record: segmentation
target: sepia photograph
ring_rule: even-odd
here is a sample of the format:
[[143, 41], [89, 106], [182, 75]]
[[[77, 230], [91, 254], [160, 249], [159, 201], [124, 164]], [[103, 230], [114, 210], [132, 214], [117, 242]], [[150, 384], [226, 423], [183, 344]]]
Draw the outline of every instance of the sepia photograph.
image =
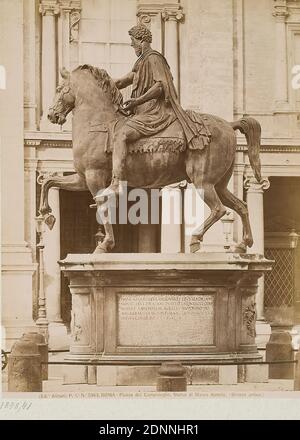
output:
[[[0, 0], [0, 137], [1, 159], [1, 373], [0, 419], [196, 420], [248, 418], [299, 419], [300, 379], [300, 0]], [[140, 429], [104, 424], [98, 426], [98, 435], [182, 435], [200, 436], [198, 424], [144, 425]]]

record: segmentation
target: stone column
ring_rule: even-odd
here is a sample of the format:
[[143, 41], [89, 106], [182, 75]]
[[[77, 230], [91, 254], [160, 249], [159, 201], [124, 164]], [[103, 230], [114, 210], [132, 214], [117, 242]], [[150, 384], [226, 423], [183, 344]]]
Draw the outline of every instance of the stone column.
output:
[[284, 110], [288, 102], [288, 88], [287, 65], [287, 49], [286, 26], [286, 19], [289, 14], [287, 10], [286, 0], [274, 0], [275, 2], [273, 15], [276, 20], [276, 60], [275, 95], [275, 102], [276, 108], [280, 110]]
[[58, 42], [59, 46], [58, 51], [59, 64], [59, 68], [64, 67], [69, 71], [71, 67], [70, 62], [70, 44], [74, 41], [75, 37], [75, 33], [78, 32], [78, 25], [80, 18], [81, 4], [81, 0], [60, 0], [60, 6], [59, 29]]
[[[247, 202], [249, 213], [250, 223], [252, 230], [253, 238], [254, 242], [252, 247], [248, 249], [248, 253], [264, 255], [264, 227], [263, 194], [270, 186], [269, 178], [263, 178], [259, 184], [254, 177], [245, 179], [244, 186], [247, 191]], [[264, 320], [264, 280], [262, 276], [258, 281], [258, 291], [256, 299], [257, 313], [257, 320]]]
[[49, 191], [49, 203], [52, 209], [52, 212], [56, 219], [56, 223], [51, 231], [46, 226], [43, 237], [44, 245], [44, 281], [46, 301], [47, 318], [49, 322], [49, 347], [52, 349], [60, 349], [68, 347], [67, 331], [61, 317], [61, 272], [58, 262], [60, 259], [60, 219], [59, 196], [59, 190], [55, 188], [51, 188]]
[[139, 224], [138, 227], [138, 252], [141, 253], [153, 253], [157, 252], [157, 232], [156, 225], [148, 224]]
[[[25, 231], [24, 233], [26, 242], [28, 243], [31, 249], [33, 262], [37, 262], [37, 252], [36, 243], [37, 235], [35, 218], [36, 216], [36, 173], [38, 160], [35, 157], [35, 152], [36, 146], [29, 146], [25, 140], [25, 164], [24, 168], [25, 176], [24, 175], [25, 182], [25, 186], [24, 190], [26, 203], [25, 204], [25, 216], [24, 221]], [[32, 291], [32, 312], [33, 319], [36, 319], [38, 302], [38, 275], [37, 273], [33, 276]]]
[[178, 5], [170, 6], [162, 11], [162, 18], [165, 23], [164, 40], [164, 54], [167, 60], [171, 70], [173, 77], [175, 86], [178, 93], [179, 93], [179, 46], [178, 23], [183, 20], [184, 16], [181, 9]]
[[152, 48], [160, 52], [164, 51], [163, 50], [162, 43], [162, 34], [161, 11], [161, 6], [153, 4], [147, 4], [147, 2], [140, 2], [138, 6], [137, 16], [139, 24], [142, 24], [151, 29], [152, 35]]
[[[78, 24], [80, 18], [80, 14], [81, 8], [79, 0], [60, 0], [60, 14], [58, 20], [58, 64], [59, 70], [63, 67], [67, 69], [67, 70], [71, 70], [71, 44], [74, 39], [74, 31], [75, 33], [74, 25]], [[70, 113], [67, 117], [66, 123], [62, 127], [62, 131], [72, 131], [72, 123], [71, 125], [72, 117]], [[59, 77], [59, 82], [61, 79]]]
[[42, 15], [42, 111], [43, 111], [41, 123], [41, 131], [53, 131], [54, 125], [49, 122], [47, 118], [48, 110], [52, 103], [55, 96], [57, 68], [56, 63], [56, 20], [55, 16], [60, 13], [59, 6], [56, 0], [42, 0], [40, 7], [40, 12]]
[[[179, 46], [178, 23], [184, 19], [181, 6], [176, 2], [169, 2], [166, 6], [162, 3], [156, 3], [146, 0], [139, 1], [137, 16], [140, 23], [145, 25], [151, 29], [153, 37], [152, 47], [165, 55], [170, 67], [176, 89], [179, 95]], [[173, 198], [177, 211], [175, 217], [182, 220], [182, 210], [181, 189], [180, 184], [175, 184], [167, 187], [162, 190], [162, 214], [161, 237], [161, 253], [174, 253], [181, 252], [182, 248], [182, 224], [177, 224], [172, 221], [173, 212], [169, 213], [170, 207], [168, 201]], [[165, 218], [166, 223], [163, 222]]]
[[24, 15], [24, 126], [25, 130], [36, 131], [36, 75], [35, 69], [36, 57], [36, 39], [35, 4], [35, 0], [29, 0], [24, 2], [23, 1]]
[[3, 339], [3, 348], [9, 349], [12, 343], [26, 331], [34, 331], [34, 322], [32, 318], [32, 277], [37, 265], [33, 265], [31, 250], [25, 241], [24, 222], [24, 213], [26, 201], [24, 191], [24, 120], [23, 116], [24, 92], [23, 61], [24, 57], [23, 46], [23, 25], [24, 21], [22, 0], [2, 0], [1, 5], [0, 23], [1, 35], [0, 44], [1, 62], [6, 72], [6, 84], [4, 89], [0, 91], [0, 148], [2, 153], [1, 170], [1, 266], [2, 271], [1, 312], [2, 335], [7, 339], [5, 343]]
[[182, 186], [181, 184], [174, 184], [176, 185], [171, 185], [162, 189], [162, 209], [161, 240], [161, 253], [178, 253], [182, 251], [182, 224], [183, 218], [182, 214], [183, 210]]
[[63, 1], [60, 5], [60, 15], [58, 21], [58, 57], [59, 69], [63, 67], [70, 71], [70, 44], [69, 40], [70, 26], [70, 15], [71, 9], [69, 1]]
[[[243, 186], [244, 174], [245, 166], [242, 152], [236, 152], [236, 163], [234, 168], [233, 177], [233, 185], [231, 189], [230, 189], [239, 199], [243, 200]], [[243, 233], [243, 227], [241, 219], [238, 214], [234, 212], [233, 237], [233, 242], [239, 243], [242, 241]]]

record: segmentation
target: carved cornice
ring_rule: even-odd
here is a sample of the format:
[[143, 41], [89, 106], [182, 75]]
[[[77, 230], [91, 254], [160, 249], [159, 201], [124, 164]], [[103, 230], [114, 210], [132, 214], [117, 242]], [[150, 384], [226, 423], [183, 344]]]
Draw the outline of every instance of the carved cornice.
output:
[[62, 12], [69, 15], [69, 41], [70, 43], [79, 41], [78, 40], [79, 27], [79, 23], [81, 18], [81, 0], [60, 0], [59, 5]]
[[259, 183], [254, 176], [252, 177], [247, 177], [244, 182], [244, 188], [249, 192], [262, 193], [270, 187], [270, 182], [268, 178], [267, 177], [263, 177], [261, 181]]
[[[72, 141], [64, 139], [63, 140], [57, 139], [31, 139], [29, 138], [24, 140], [25, 146], [34, 146], [44, 148], [72, 148]], [[260, 149], [260, 153], [300, 153], [300, 145], [262, 145]], [[249, 148], [245, 145], [238, 145], [236, 152], [247, 152]]]
[[276, 19], [276, 21], [281, 22], [285, 22], [289, 14], [286, 0], [274, 0], [274, 7], [273, 14], [272, 14]]
[[149, 13], [144, 13], [140, 12], [142, 13], [137, 13], [138, 21], [138, 23], [145, 26], [149, 28], [151, 24], [151, 18], [157, 14], [150, 15]]
[[152, 18], [161, 13], [161, 10], [160, 5], [156, 5], [149, 4], [145, 5], [139, 5], [138, 8], [137, 13], [138, 23], [144, 25], [149, 28], [151, 26], [151, 22]]
[[39, 6], [39, 12], [43, 15], [58, 15], [60, 12], [60, 6], [57, 1], [58, 0], [41, 0], [41, 2]]
[[164, 8], [161, 13], [161, 18], [162, 16], [163, 21], [174, 20], [178, 22], [183, 22], [184, 18], [183, 8], [182, 7], [178, 5], [173, 5], [175, 6], [170, 5], [170, 6]]
[[29, 140], [25, 140], [24, 143], [25, 146], [31, 146], [29, 147], [33, 146], [37, 147], [40, 146], [42, 141], [37, 139], [27, 139]]
[[[260, 153], [300, 153], [300, 145], [261, 145], [260, 149]], [[239, 152], [247, 152], [249, 148], [245, 145], [238, 145], [236, 151]]]
[[81, 11], [81, 0], [59, 0], [59, 4], [61, 9], [67, 11], [77, 10]]
[[[274, 222], [272, 218], [269, 222], [268, 219], [265, 223], [265, 248], [286, 249], [293, 249], [292, 237], [290, 232], [266, 232], [271, 231], [281, 230], [290, 231], [295, 230], [295, 222], [289, 218], [282, 218], [282, 216], [277, 216], [274, 220]], [[298, 242], [295, 246], [297, 247]]]
[[72, 141], [70, 140], [54, 140], [46, 139], [48, 140], [36, 139], [25, 139], [24, 144], [25, 142], [25, 146], [34, 146], [38, 148], [72, 148]]
[[178, 3], [150, 3], [148, 4], [141, 4], [138, 6], [137, 15], [139, 24], [142, 24], [150, 28], [152, 17], [159, 15], [164, 22], [170, 19], [176, 20], [178, 22], [182, 22], [184, 18], [183, 9]]
[[73, 173], [75, 172], [74, 168], [73, 161], [72, 159], [66, 160], [59, 160], [55, 161], [55, 160], [48, 159], [42, 160], [40, 159], [38, 160], [37, 171], [43, 172], [60, 173], [68, 172], [66, 173]]

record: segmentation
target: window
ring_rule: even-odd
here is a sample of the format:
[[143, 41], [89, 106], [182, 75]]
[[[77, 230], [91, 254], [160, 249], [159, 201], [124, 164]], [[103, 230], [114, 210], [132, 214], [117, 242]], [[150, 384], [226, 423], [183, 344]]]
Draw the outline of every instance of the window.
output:
[[[114, 78], [118, 78], [124, 75], [130, 71], [135, 61], [135, 57], [134, 52], [130, 46], [130, 38], [127, 31], [136, 24], [137, 0], [82, 0], [82, 8], [79, 37], [79, 64], [90, 64], [105, 69]], [[126, 90], [125, 97], [129, 95], [130, 91]]]

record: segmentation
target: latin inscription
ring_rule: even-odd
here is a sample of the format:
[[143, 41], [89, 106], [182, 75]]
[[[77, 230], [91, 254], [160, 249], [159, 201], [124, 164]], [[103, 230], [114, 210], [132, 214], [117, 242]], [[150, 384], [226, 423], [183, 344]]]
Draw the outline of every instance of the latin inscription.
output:
[[182, 345], [212, 345], [214, 342], [214, 295], [192, 294], [188, 295], [156, 294], [120, 294], [118, 301], [118, 343], [122, 346], [149, 346]]

